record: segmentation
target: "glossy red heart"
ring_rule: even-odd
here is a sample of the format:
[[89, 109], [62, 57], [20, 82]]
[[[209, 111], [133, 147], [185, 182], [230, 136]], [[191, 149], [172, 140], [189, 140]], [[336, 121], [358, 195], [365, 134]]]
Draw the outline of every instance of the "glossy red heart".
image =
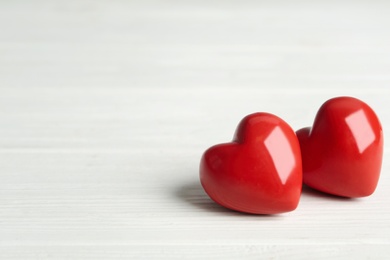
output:
[[271, 114], [265, 113], [257, 113], [246, 116], [238, 125], [233, 142], [217, 145], [210, 148], [203, 154], [200, 166], [200, 177], [201, 183], [206, 192], [214, 201], [223, 206], [238, 211], [256, 214], [273, 214], [291, 211], [297, 207], [300, 197], [302, 186], [302, 172], [301, 157], [298, 139], [289, 125], [281, 119]]
[[369, 196], [375, 191], [379, 178], [382, 160], [383, 148], [383, 137], [382, 128], [377, 116], [371, 108], [363, 102], [355, 98], [349, 97], [337, 97], [329, 100], [322, 105], [317, 114], [312, 128], [304, 128], [296, 132], [300, 142], [303, 162], [303, 180], [306, 185], [318, 190], [335, 195], [347, 197], [360, 197]]

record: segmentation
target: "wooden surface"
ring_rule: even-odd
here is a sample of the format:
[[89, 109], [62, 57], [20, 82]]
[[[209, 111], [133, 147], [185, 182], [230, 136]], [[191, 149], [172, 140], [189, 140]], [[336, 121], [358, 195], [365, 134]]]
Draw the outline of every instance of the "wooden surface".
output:
[[[386, 259], [390, 253], [390, 170], [388, 137], [390, 126], [390, 3], [385, 1], [239, 1], [45, 1], [2, 1], [0, 5], [0, 259], [325, 259]], [[240, 119], [247, 114], [258, 111], [267, 111], [282, 117], [295, 129], [312, 124], [317, 109], [326, 99], [341, 95], [356, 96], [371, 105], [382, 121], [385, 138], [385, 153], [381, 178], [376, 192], [368, 198], [352, 200], [331, 197], [305, 188], [297, 211], [276, 216], [255, 216], [239, 214], [219, 207], [206, 196], [198, 181], [198, 165], [202, 152], [211, 145], [230, 140]]]

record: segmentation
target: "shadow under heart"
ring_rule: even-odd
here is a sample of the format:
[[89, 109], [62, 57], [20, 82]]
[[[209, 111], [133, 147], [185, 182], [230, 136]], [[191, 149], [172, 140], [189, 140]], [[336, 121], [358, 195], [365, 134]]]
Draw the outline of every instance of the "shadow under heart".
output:
[[212, 200], [210, 198], [206, 193], [198, 180], [197, 182], [193, 182], [187, 183], [182, 186], [178, 188], [175, 195], [180, 199], [185, 202], [199, 209], [209, 212], [220, 214], [227, 216], [245, 216], [250, 217], [271, 218], [277, 218], [282, 215], [258, 215], [240, 212], [228, 209], [218, 204]]

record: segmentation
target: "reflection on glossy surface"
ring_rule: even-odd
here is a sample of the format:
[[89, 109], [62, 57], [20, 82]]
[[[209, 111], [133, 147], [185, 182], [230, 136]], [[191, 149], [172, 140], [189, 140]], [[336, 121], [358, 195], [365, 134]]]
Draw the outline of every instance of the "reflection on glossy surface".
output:
[[349, 127], [353, 135], [358, 148], [360, 153], [363, 153], [375, 140], [375, 135], [373, 130], [371, 126], [363, 109], [361, 109], [357, 111], [348, 116], [347, 116], [345, 120]]
[[210, 157], [210, 166], [211, 164], [212, 168], [216, 168], [215, 169], [219, 167], [222, 163], [222, 161], [220, 157], [215, 155], [211, 156]]
[[282, 184], [285, 184], [288, 178], [295, 166], [295, 158], [289, 142], [285, 135], [282, 131], [278, 125], [272, 131], [267, 137], [264, 142], [272, 159], [277, 172]]

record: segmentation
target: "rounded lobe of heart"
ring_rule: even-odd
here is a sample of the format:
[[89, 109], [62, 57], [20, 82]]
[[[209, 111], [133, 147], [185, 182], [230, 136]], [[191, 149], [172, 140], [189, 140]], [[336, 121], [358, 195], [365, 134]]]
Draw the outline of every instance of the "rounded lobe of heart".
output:
[[216, 202], [225, 207], [238, 211], [255, 214], [275, 214], [294, 210], [298, 204], [302, 187], [302, 169], [299, 142], [294, 132], [288, 124], [281, 119], [271, 114], [265, 113], [255, 113], [244, 118], [237, 128], [233, 141], [234, 142], [216, 145], [206, 150], [202, 157], [200, 167], [200, 175], [201, 183], [207, 194]]
[[307, 185], [320, 191], [339, 196], [348, 197], [363, 197], [371, 195], [376, 189], [380, 174], [383, 152], [383, 133], [381, 125], [378, 118], [373, 110], [365, 103], [355, 98], [349, 97], [339, 97], [326, 101], [319, 110], [314, 121], [313, 127], [304, 128], [298, 131], [297, 134], [301, 147], [303, 166], [303, 182]]

